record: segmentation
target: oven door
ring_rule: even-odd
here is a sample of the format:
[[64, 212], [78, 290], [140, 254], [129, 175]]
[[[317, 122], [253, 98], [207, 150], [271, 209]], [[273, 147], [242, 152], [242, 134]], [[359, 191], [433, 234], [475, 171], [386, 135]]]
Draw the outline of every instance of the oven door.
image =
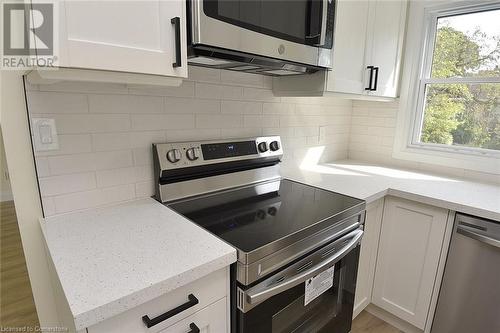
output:
[[[267, 279], [245, 290], [241, 286], [237, 288], [236, 300], [238, 308], [236, 312], [236, 332], [241, 333], [257, 332], [262, 333], [297, 333], [301, 332], [348, 333], [351, 328], [360, 244], [363, 233], [362, 229], [358, 229], [316, 251]], [[305, 282], [329, 270], [333, 270], [333, 286], [305, 305], [306, 291]]]
[[191, 44], [196, 45], [202, 45], [278, 59], [322, 67], [330, 67], [331, 58], [330, 53], [333, 41], [334, 14], [335, 0], [318, 0], [272, 1], [257, 0], [253, 1], [243, 0], [190, 0], [189, 5], [191, 20]]

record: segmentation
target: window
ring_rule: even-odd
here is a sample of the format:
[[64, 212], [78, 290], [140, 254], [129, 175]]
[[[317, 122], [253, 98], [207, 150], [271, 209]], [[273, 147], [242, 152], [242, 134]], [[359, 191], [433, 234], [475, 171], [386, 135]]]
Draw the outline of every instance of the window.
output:
[[412, 138], [412, 145], [424, 148], [458, 151], [462, 153], [493, 155], [498, 156], [500, 151], [500, 10], [498, 6], [482, 8], [440, 11], [429, 16], [431, 25], [427, 34], [427, 44], [419, 86], [417, 109]]

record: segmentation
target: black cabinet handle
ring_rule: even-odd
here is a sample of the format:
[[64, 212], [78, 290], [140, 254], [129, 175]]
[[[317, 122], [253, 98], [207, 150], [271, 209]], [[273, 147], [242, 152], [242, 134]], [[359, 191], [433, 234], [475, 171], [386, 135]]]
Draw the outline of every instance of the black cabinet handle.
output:
[[175, 17], [171, 19], [171, 23], [174, 25], [175, 31], [175, 61], [172, 65], [174, 68], [183, 66], [182, 65], [181, 60], [181, 34], [180, 17]]
[[366, 91], [370, 91], [374, 90], [372, 88], [373, 77], [374, 69], [376, 67], [372, 66], [367, 66], [367, 70], [368, 68], [370, 71], [369, 82], [368, 87], [365, 88]]
[[187, 333], [200, 333], [200, 330], [195, 323], [192, 323], [188, 326], [190, 327], [190, 331]]
[[147, 327], [149, 328], [158, 324], [196, 305], [200, 302], [193, 294], [188, 294], [188, 302], [185, 303], [156, 317], [151, 320], [148, 315], [143, 315], [142, 320]]
[[377, 90], [378, 82], [379, 67], [374, 67], [375, 75], [375, 77], [374, 82], [375, 80], [374, 87], [370, 90], [375, 91]]

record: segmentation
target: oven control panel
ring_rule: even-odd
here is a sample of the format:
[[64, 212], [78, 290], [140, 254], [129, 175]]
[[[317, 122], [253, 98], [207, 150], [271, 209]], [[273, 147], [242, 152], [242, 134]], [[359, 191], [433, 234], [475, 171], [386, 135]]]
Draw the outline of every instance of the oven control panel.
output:
[[190, 142], [178, 142], [153, 144], [154, 157], [161, 170], [166, 170], [207, 165], [212, 164], [247, 160], [270, 157], [281, 157], [283, 153], [280, 136], [268, 136], [242, 139], [226, 140], [217, 140]]

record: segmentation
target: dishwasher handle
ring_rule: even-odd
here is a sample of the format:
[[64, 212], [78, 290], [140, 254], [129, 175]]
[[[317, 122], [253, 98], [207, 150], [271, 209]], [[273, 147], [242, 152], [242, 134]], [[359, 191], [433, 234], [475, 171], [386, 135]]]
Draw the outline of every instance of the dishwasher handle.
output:
[[473, 231], [469, 230], [469, 228], [460, 225], [458, 226], [457, 227], [457, 233], [459, 233], [465, 236], [473, 239], [490, 245], [495, 247], [500, 248], [500, 240], [498, 239], [483, 235]]

